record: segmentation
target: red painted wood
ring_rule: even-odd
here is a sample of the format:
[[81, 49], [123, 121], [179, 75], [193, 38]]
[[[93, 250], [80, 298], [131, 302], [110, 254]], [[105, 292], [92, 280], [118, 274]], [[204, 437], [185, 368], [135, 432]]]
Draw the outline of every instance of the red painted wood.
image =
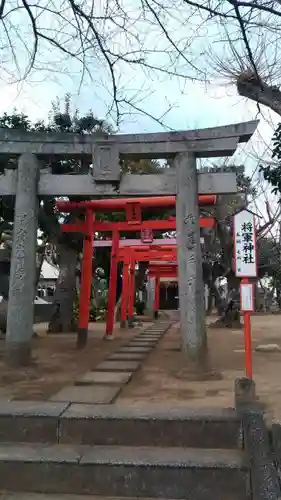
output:
[[129, 263], [130, 262], [126, 261], [123, 264], [122, 281], [122, 285], [121, 306], [121, 323], [124, 326], [127, 320], [127, 312], [128, 298], [129, 278]]
[[[153, 252], [155, 251], [132, 252], [131, 254], [136, 262], [147, 262], [155, 260], [171, 261], [175, 261], [176, 263], [177, 258], [177, 254], [176, 250], [174, 251], [169, 252], [166, 250], [162, 252], [161, 251]], [[121, 252], [121, 253], [118, 254], [118, 260], [122, 261], [130, 255], [130, 254]]]
[[119, 235], [119, 233], [116, 229], [113, 234], [112, 243], [111, 256], [110, 275], [108, 297], [108, 305], [106, 323], [106, 335], [110, 336], [113, 334], [114, 322], [114, 316], [116, 301], [117, 276], [118, 264]]
[[[118, 198], [99, 200], [92, 200], [77, 202], [73, 202], [58, 200], [56, 204], [57, 209], [63, 212], [69, 212], [77, 210], [90, 209], [95, 211], [114, 210], [124, 210], [127, 204], [138, 202], [142, 208], [155, 207], [162, 207], [175, 206], [176, 200], [176, 196], [157, 196], [155, 197], [125, 198]], [[199, 199], [199, 205], [215, 205], [217, 197], [214, 195], [202, 195], [198, 197]]]
[[160, 277], [158, 276], [156, 277], [155, 278], [155, 282], [154, 299], [154, 310], [156, 313], [159, 309], [160, 299]]
[[129, 280], [129, 284], [128, 303], [128, 318], [132, 318], [134, 314], [135, 294], [135, 262], [132, 258], [130, 262]]
[[[155, 220], [143, 221], [140, 223], [130, 223], [129, 225], [127, 221], [115, 222], [95, 221], [93, 227], [93, 232], [113, 232], [114, 230], [130, 232], [139, 231], [143, 229], [160, 230], [176, 230], [176, 220], [173, 216], [173, 218], [164, 220]], [[83, 233], [87, 230], [83, 223], [77, 222], [78, 223], [66, 224], [61, 224], [60, 228], [62, 232], [66, 232]], [[215, 224], [214, 217], [206, 218], [200, 217], [200, 227], [205, 228], [213, 228]]]

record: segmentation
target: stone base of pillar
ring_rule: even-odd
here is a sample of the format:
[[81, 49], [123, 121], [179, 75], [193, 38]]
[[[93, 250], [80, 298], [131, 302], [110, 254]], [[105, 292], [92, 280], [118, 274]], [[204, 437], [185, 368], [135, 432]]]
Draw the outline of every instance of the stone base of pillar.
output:
[[114, 339], [114, 335], [112, 334], [105, 334], [103, 338], [105, 340], [110, 341]]
[[128, 328], [133, 328], [134, 326], [134, 317], [132, 316], [133, 317], [128, 317]]
[[8, 365], [13, 367], [26, 366], [30, 365], [31, 357], [31, 342], [23, 342], [20, 343], [16, 342], [7, 342], [5, 352], [5, 358]]
[[154, 319], [158, 319], [159, 315], [159, 311], [154, 311]]
[[179, 378], [194, 381], [217, 380], [222, 380], [222, 374], [212, 368], [207, 347], [204, 343], [201, 348], [187, 349], [182, 347], [182, 356], [181, 365], [178, 370], [177, 375]]
[[88, 329], [86, 328], [78, 328], [77, 333], [77, 349], [82, 349], [86, 346], [87, 342], [88, 334]]
[[121, 320], [120, 323], [120, 329], [126, 329], [127, 325], [127, 324], [126, 320]]
[[185, 366], [182, 366], [177, 372], [176, 377], [182, 380], [195, 381], [218, 381], [223, 379], [222, 374], [218, 371], [212, 370], [211, 366], [205, 365], [206, 366], [201, 366], [193, 362], [191, 364], [189, 359], [185, 357], [184, 359], [185, 363]]

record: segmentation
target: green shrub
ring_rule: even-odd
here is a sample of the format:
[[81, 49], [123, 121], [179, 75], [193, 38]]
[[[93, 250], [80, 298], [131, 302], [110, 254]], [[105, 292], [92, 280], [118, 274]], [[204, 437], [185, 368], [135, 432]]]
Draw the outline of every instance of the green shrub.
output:
[[[91, 300], [90, 310], [89, 321], [92, 322], [102, 322], [104, 321], [106, 317], [107, 307], [107, 299], [100, 301], [99, 307], [95, 307], [95, 306]], [[79, 294], [76, 301], [74, 305], [74, 317], [76, 321], [78, 321], [79, 309]]]

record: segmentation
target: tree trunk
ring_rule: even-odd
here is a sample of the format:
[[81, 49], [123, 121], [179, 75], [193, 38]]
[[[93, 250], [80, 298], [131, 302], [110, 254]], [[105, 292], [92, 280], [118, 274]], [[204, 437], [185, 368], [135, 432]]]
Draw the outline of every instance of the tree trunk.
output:
[[233, 272], [230, 272], [227, 277], [228, 295], [229, 296], [231, 291], [231, 297], [228, 297], [224, 310], [220, 317], [213, 325], [215, 327], [238, 329], [242, 327], [240, 315], [240, 279], [236, 278]]
[[4, 297], [0, 303], [0, 332], [2, 333], [6, 333], [7, 321], [7, 313], [8, 301]]
[[38, 285], [40, 278], [42, 268], [45, 256], [45, 252], [46, 246], [45, 244], [44, 246], [40, 248], [37, 254], [37, 261], [36, 272], [35, 291], [35, 297], [36, 297]]
[[278, 305], [279, 309], [281, 309], [281, 288], [280, 290], [277, 286], [276, 288], [276, 298]]
[[209, 288], [209, 296], [210, 294], [213, 300], [214, 297], [214, 303], [217, 310], [219, 316], [223, 314], [225, 307], [225, 302], [221, 296], [215, 282], [211, 279], [209, 280], [208, 280], [207, 284]]
[[[259, 312], [263, 310], [263, 302], [262, 298], [258, 284], [258, 282], [255, 283], [254, 292], [254, 297], [255, 311]], [[264, 290], [263, 287], [262, 290]]]
[[[10, 261], [6, 260], [0, 261], [0, 296], [4, 297], [0, 305], [0, 330], [2, 333], [6, 333], [7, 313], [7, 309], [9, 290]], [[45, 253], [45, 246], [40, 252], [37, 264], [36, 275], [36, 280], [35, 284], [34, 297], [36, 297], [37, 288], [39, 280]]]
[[76, 296], [76, 273], [77, 255], [76, 251], [64, 245], [59, 245], [59, 275], [54, 296], [53, 309], [53, 313], [49, 324], [48, 333], [72, 332], [77, 330], [77, 325], [74, 316], [74, 303]]
[[121, 298], [122, 300], [121, 294], [116, 303], [115, 310], [114, 314], [115, 322], [120, 321], [121, 311]]
[[213, 306], [213, 294], [211, 289], [209, 285], [208, 287], [208, 301], [207, 306], [206, 315], [209, 316], [212, 314]]
[[237, 80], [237, 88], [239, 95], [250, 99], [260, 104], [267, 106], [281, 116], [281, 93], [280, 89], [276, 86], [272, 86], [268, 85], [265, 81], [258, 80], [254, 73], [247, 72], [242, 72]]
[[1, 262], [0, 264], [0, 296], [4, 296], [2, 297], [7, 300], [8, 299], [9, 289], [9, 271], [8, 273], [3, 270], [1, 270]]
[[147, 262], [140, 262], [138, 271], [136, 275], [135, 282], [135, 288], [136, 292], [145, 289], [145, 281], [146, 271], [148, 266]]

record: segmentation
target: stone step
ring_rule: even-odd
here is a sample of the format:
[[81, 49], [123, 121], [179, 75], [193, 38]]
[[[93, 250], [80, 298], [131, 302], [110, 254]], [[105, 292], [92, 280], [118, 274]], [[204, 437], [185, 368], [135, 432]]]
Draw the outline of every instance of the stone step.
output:
[[234, 409], [201, 409], [197, 411], [182, 407], [171, 409], [150, 405], [136, 408], [116, 405], [100, 405], [54, 402], [15, 402], [2, 402], [0, 404], [0, 441], [85, 444], [95, 445], [154, 446], [174, 446], [210, 448], [238, 448], [240, 432], [240, 421]]
[[[104, 497], [93, 495], [80, 495], [66, 494], [44, 493], [17, 492], [0, 492], [0, 499], [3, 500], [126, 500], [139, 500], [139, 497]], [[150, 500], [152, 499], [144, 498], [141, 500]], [[175, 500], [173, 499], [160, 499], [163, 500]]]
[[53, 445], [49, 446], [40, 444], [35, 445], [3, 443], [0, 447], [0, 490], [9, 491], [24, 491], [44, 493], [71, 494], [90, 494], [104, 496], [166, 498], [193, 500], [247, 500], [249, 474], [242, 452], [235, 450], [207, 450], [176, 448], [129, 447], [99, 446], [92, 447], [84, 446]]

